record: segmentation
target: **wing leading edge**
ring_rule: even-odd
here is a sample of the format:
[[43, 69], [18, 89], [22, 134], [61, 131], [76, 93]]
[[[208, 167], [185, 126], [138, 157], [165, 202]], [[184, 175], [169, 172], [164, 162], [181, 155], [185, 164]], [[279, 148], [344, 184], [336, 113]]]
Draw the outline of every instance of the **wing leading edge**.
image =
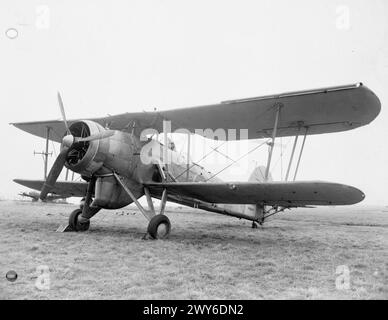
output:
[[160, 195], [163, 189], [167, 189], [168, 193], [178, 196], [183, 196], [214, 204], [260, 204], [272, 206], [294, 207], [315, 206], [340, 205], [348, 205], [355, 204], [361, 201], [366, 197], [361, 191], [353, 187], [341, 184], [320, 181], [306, 182], [279, 182], [257, 183], [248, 182], [224, 183], [152, 183], [146, 184], [149, 188], [152, 194], [156, 196]]
[[[130, 125], [136, 124], [136, 128], [140, 129], [153, 128], [161, 132], [163, 131], [163, 120], [171, 120], [172, 130], [183, 128], [191, 131], [211, 129], [214, 131], [220, 128], [226, 129], [236, 129], [238, 134], [240, 129], [248, 129], [249, 134], [248, 139], [254, 139], [265, 138], [271, 136], [276, 112], [276, 105], [282, 105], [277, 136], [280, 137], [296, 135], [302, 127], [308, 127], [308, 135], [345, 131], [357, 128], [368, 124], [376, 118], [380, 112], [381, 106], [379, 99], [372, 91], [360, 83], [354, 85], [343, 86], [296, 92], [223, 102], [219, 104], [151, 112], [129, 113], [108, 117], [89, 119], [113, 130], [123, 130]], [[52, 133], [50, 139], [60, 143], [66, 130], [62, 121], [45, 121], [40, 122], [12, 123], [15, 127], [45, 139], [49, 127]], [[70, 120], [70, 124], [80, 120]], [[244, 138], [237, 135], [236, 139]], [[220, 141], [224, 137], [218, 137]]]
[[[87, 183], [83, 182], [57, 181], [54, 187], [51, 192], [51, 193], [63, 196], [70, 197], [84, 197], [87, 191]], [[42, 188], [45, 181], [43, 180], [35, 180], [15, 179], [14, 182], [34, 190], [40, 191]]]

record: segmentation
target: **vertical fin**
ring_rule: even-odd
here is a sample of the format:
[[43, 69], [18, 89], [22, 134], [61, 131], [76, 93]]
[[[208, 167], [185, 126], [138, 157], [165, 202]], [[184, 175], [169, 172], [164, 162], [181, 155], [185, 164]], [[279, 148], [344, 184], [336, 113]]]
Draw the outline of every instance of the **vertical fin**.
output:
[[[265, 178], [266, 168], [265, 166], [258, 166], [258, 167], [254, 169], [248, 180], [250, 182], [265, 182]], [[268, 181], [273, 181], [272, 175], [269, 173], [268, 177]]]
[[[264, 207], [258, 204], [254, 205], [245, 205], [244, 211], [244, 215], [245, 214], [249, 216], [254, 216], [257, 221], [261, 223], [263, 222], [264, 218]], [[266, 182], [265, 180], [266, 168], [265, 166], [259, 166], [254, 169], [248, 180], [248, 182], [257, 182], [261, 183]], [[269, 173], [267, 182], [268, 181], [273, 181], [272, 175]]]

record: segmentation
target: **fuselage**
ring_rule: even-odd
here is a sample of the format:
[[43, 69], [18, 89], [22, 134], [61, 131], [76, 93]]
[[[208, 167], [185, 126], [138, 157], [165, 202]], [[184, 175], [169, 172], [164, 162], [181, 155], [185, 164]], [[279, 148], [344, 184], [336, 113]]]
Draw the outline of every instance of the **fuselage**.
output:
[[[138, 199], [144, 195], [144, 183], [165, 181], [174, 182], [201, 182], [212, 183], [221, 182], [221, 180], [203, 167], [182, 157], [179, 153], [154, 139], [141, 138], [132, 132], [116, 131], [108, 138], [90, 142], [84, 145], [83, 149], [79, 148], [78, 152], [81, 156], [73, 158], [66, 163], [67, 168], [86, 177], [97, 176], [93, 206], [108, 209], [118, 209], [126, 206], [133, 202], [129, 196], [118, 183], [112, 174], [113, 172], [123, 177], [125, 184]], [[205, 210], [252, 220], [257, 220], [257, 206], [247, 205], [228, 205], [207, 203], [193, 198], [172, 195], [168, 195], [169, 201]], [[83, 121], [70, 126], [73, 134], [80, 134], [85, 130], [89, 136], [106, 130], [97, 123], [90, 121]]]

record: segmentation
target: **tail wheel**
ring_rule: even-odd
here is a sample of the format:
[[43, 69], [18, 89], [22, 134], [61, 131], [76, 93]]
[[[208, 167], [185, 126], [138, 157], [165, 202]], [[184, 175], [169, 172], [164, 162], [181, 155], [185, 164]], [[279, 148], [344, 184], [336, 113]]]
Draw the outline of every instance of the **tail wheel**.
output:
[[171, 225], [170, 221], [167, 216], [160, 214], [155, 216], [154, 216], [149, 223], [148, 228], [148, 232], [150, 236], [154, 239], [165, 239], [169, 236], [171, 229]]
[[69, 224], [71, 228], [75, 231], [86, 231], [89, 229], [90, 225], [90, 221], [88, 220], [85, 221], [81, 223], [78, 219], [81, 214], [82, 214], [82, 210], [80, 209], [76, 209], [78, 210], [74, 210], [70, 215], [69, 220]]

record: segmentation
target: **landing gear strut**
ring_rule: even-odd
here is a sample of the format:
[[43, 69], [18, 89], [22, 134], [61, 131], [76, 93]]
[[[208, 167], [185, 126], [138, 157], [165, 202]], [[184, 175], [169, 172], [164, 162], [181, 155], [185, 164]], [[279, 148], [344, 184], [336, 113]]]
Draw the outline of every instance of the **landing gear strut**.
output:
[[157, 215], [152, 201], [151, 195], [148, 188], [144, 188], [144, 192], [147, 200], [148, 206], [148, 210], [145, 209], [139, 202], [132, 192], [117, 174], [113, 172], [113, 174], [118, 182], [129, 196], [133, 202], [146, 218], [149, 222], [147, 233], [143, 239], [147, 239], [149, 235], [153, 239], [165, 239], [169, 236], [171, 229], [171, 224], [168, 218], [164, 214], [166, 204], [167, 200], [167, 189], [163, 190], [161, 200], [161, 204], [160, 211]]
[[92, 196], [94, 191], [96, 179], [92, 178], [89, 182], [86, 197], [82, 199], [80, 204], [80, 208], [72, 212], [69, 217], [69, 221], [67, 226], [60, 226], [57, 231], [60, 232], [74, 231], [79, 232], [87, 231], [90, 226], [90, 219], [101, 210], [97, 207], [91, 207], [90, 205], [92, 202]]

